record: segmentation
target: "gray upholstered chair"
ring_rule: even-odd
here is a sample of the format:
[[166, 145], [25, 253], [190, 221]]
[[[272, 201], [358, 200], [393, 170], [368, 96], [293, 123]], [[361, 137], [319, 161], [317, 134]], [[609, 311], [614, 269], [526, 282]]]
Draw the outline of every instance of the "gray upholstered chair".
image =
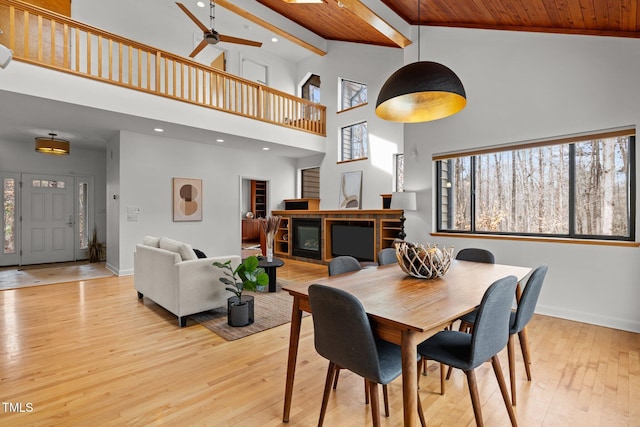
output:
[[395, 247], [388, 247], [390, 248], [385, 248], [379, 251], [378, 256], [378, 264], [381, 265], [393, 264], [397, 263], [396, 251]]
[[[456, 260], [465, 261], [479, 262], [491, 264], [495, 264], [495, 257], [493, 253], [488, 250], [480, 248], [462, 248], [456, 255]], [[470, 322], [467, 320], [475, 318], [468, 315], [461, 316], [460, 321], [460, 326], [459, 330], [469, 332]], [[444, 375], [443, 370], [444, 368], [441, 363], [441, 394], [444, 394], [445, 390]], [[422, 360], [423, 372], [426, 376], [426, 361]], [[446, 374], [446, 379], [449, 379], [452, 371], [450, 367]], [[449, 329], [453, 327], [453, 322], [449, 325]]]
[[[365, 378], [369, 391], [373, 423], [376, 427], [380, 424], [379, 411], [378, 384], [385, 386], [402, 374], [401, 347], [375, 337], [366, 312], [358, 299], [344, 290], [322, 285], [314, 284], [309, 287], [309, 298], [314, 326], [314, 338], [316, 351], [329, 362], [318, 426], [322, 426], [326, 410], [333, 377], [338, 366], [347, 369]], [[418, 408], [422, 426], [426, 425], [419, 398]]]
[[495, 257], [492, 252], [485, 249], [477, 248], [464, 248], [459, 251], [456, 255], [456, 260], [479, 262], [494, 264], [495, 262]]
[[328, 272], [329, 276], [335, 275], [348, 272], [355, 271], [362, 269], [360, 262], [355, 258], [351, 256], [339, 256], [334, 258], [329, 262], [328, 267]]
[[[525, 328], [533, 316], [539, 296], [548, 268], [547, 266], [543, 265], [533, 270], [528, 279], [521, 296], [518, 302], [517, 309], [511, 313], [510, 322], [509, 340], [507, 345], [508, 354], [512, 404], [516, 406], [515, 365], [515, 335], [517, 334], [519, 339], [528, 381], [531, 381], [531, 373], [530, 368], [531, 360], [527, 337]], [[476, 322], [477, 310], [467, 315], [467, 320], [472, 328]]]
[[471, 334], [460, 331], [445, 330], [440, 332], [418, 345], [418, 353], [424, 358], [437, 361], [464, 371], [466, 374], [477, 426], [483, 426], [483, 421], [474, 368], [491, 359], [493, 367], [503, 399], [513, 426], [517, 426], [517, 420], [509, 399], [508, 391], [506, 386], [497, 354], [506, 346], [509, 336], [509, 319], [517, 281], [516, 276], [508, 276], [494, 282], [487, 290], [484, 295], [477, 311], [476, 323]]

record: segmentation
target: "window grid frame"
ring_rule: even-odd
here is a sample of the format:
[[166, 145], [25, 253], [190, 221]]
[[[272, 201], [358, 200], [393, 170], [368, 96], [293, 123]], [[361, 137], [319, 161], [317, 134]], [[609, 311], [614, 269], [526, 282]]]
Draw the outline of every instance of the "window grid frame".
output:
[[[478, 235], [514, 237], [530, 237], [567, 239], [578, 241], [586, 241], [595, 240], [625, 242], [635, 242], [636, 238], [636, 138], [635, 131], [626, 133], [629, 138], [628, 155], [629, 164], [628, 177], [628, 197], [627, 220], [630, 236], [608, 235], [577, 234], [576, 223], [576, 167], [575, 144], [592, 140], [608, 138], [621, 135], [610, 135], [602, 136], [602, 134], [586, 135], [580, 138], [572, 138], [565, 140], [557, 140], [548, 144], [529, 144], [521, 146], [513, 145], [510, 149], [480, 150], [466, 155], [458, 154], [450, 156], [433, 156], [436, 163], [436, 179], [438, 183], [436, 190], [436, 233], [443, 233], [465, 235]], [[475, 181], [476, 169], [476, 160], [479, 155], [530, 148], [537, 146], [562, 144], [569, 146], [568, 213], [569, 217], [568, 234], [514, 232], [480, 231], [476, 229], [476, 185]], [[451, 161], [454, 157], [469, 157], [471, 162], [470, 185], [470, 218], [471, 224], [469, 230], [460, 230], [442, 227], [442, 161]], [[449, 199], [452, 197], [452, 191], [448, 190]]]

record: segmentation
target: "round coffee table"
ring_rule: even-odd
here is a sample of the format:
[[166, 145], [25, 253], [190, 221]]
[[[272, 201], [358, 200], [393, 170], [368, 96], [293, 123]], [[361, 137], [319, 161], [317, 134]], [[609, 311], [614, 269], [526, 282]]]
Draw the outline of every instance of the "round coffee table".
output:
[[263, 256], [258, 258], [259, 263], [258, 264], [259, 267], [264, 268], [265, 272], [269, 278], [268, 292], [276, 292], [276, 269], [284, 265], [284, 261], [282, 259], [274, 257], [272, 261], [268, 262], [266, 257]]

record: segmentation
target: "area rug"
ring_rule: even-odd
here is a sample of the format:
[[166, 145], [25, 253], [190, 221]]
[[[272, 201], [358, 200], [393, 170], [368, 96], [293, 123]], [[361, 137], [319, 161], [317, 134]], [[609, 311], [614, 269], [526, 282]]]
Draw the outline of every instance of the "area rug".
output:
[[[227, 324], [227, 308], [224, 307], [196, 314], [189, 316], [190, 319], [200, 324], [228, 341], [236, 340], [287, 323], [291, 321], [291, 317], [293, 298], [288, 292], [282, 290], [282, 286], [286, 286], [290, 282], [279, 279], [277, 283], [277, 289], [275, 293], [263, 292], [245, 292], [246, 295], [254, 296], [254, 323], [243, 327], [232, 327]], [[308, 313], [303, 313], [303, 316], [308, 315]]]
[[63, 263], [16, 267], [8, 268], [0, 270], [0, 290], [7, 290], [34, 286], [54, 284], [63, 282], [76, 281], [107, 277], [114, 276], [114, 274], [106, 268], [104, 262], [95, 263], [79, 262]]

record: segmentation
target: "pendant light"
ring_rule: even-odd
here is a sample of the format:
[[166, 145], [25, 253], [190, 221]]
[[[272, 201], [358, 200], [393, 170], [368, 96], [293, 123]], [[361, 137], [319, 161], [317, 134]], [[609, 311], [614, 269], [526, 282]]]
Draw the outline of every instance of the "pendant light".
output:
[[382, 119], [396, 122], [411, 123], [430, 121], [450, 116], [459, 112], [466, 106], [466, 94], [462, 83], [456, 74], [449, 68], [439, 63], [427, 61], [420, 61], [420, 0], [418, 0], [418, 61], [404, 66], [393, 73], [383, 85], [377, 99], [375, 113]]
[[58, 135], [55, 133], [49, 133], [50, 138], [42, 137], [35, 137], [35, 151], [41, 153], [57, 155], [68, 155], [70, 152], [70, 145], [69, 141], [54, 138]]

